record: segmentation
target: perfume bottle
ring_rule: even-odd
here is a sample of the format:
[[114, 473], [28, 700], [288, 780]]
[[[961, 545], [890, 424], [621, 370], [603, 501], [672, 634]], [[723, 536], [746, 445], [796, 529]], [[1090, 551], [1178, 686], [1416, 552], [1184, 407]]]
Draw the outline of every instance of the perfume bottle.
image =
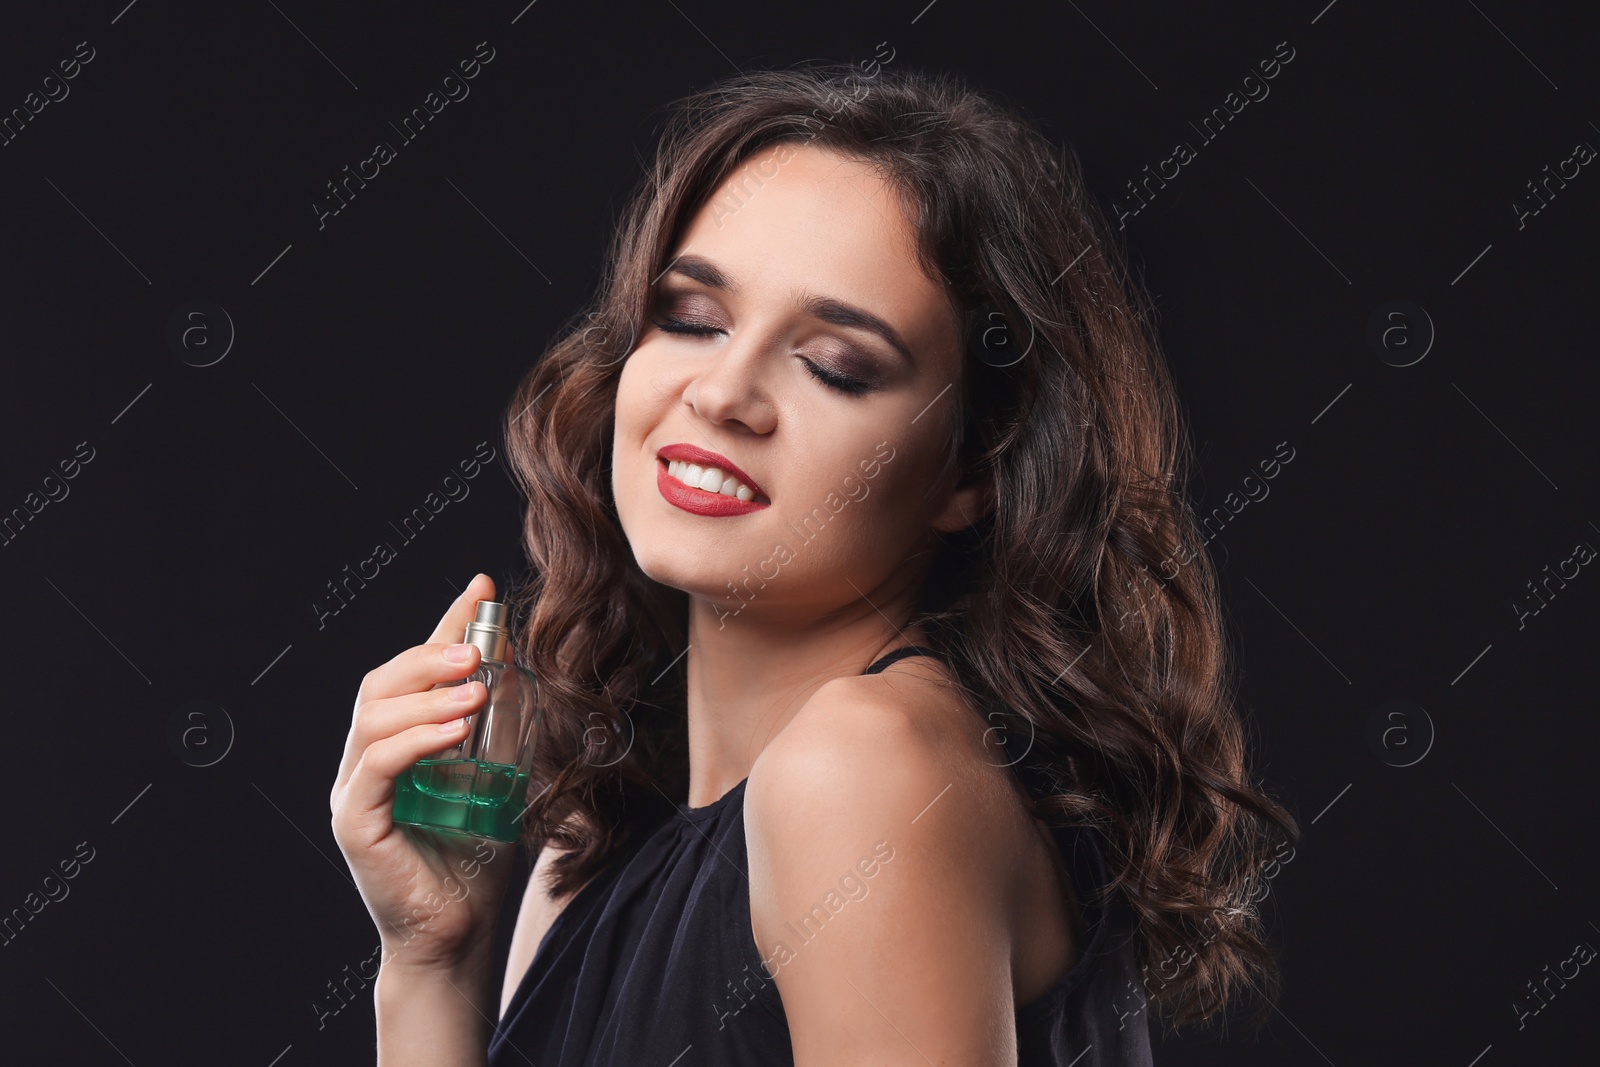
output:
[[480, 667], [463, 679], [439, 684], [435, 689], [477, 681], [485, 684], [488, 699], [468, 718], [469, 728], [465, 739], [414, 764], [397, 778], [392, 822], [504, 842], [515, 842], [527, 801], [528, 784], [538, 729], [537, 687], [532, 673], [513, 663], [506, 603], [479, 600], [475, 619], [465, 627], [465, 641], [480, 649]]

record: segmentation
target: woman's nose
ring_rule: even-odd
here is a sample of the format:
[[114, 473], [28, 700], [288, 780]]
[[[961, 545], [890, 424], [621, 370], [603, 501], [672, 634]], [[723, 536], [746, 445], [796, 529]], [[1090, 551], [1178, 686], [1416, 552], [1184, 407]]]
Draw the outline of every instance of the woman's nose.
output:
[[751, 335], [732, 340], [710, 359], [684, 389], [684, 401], [701, 418], [712, 423], [739, 422], [758, 432], [770, 432], [774, 411], [769, 391], [772, 346]]

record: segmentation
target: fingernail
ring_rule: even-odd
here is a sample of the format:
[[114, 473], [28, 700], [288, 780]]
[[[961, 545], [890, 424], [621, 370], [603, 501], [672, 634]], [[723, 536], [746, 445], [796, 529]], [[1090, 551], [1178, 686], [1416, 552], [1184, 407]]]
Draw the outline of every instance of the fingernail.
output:
[[451, 699], [454, 701], [463, 703], [472, 701], [476, 699], [476, 693], [469, 682], [452, 688]]
[[463, 718], [440, 723], [438, 725], [439, 732], [446, 734], [456, 732], [465, 724], [467, 720]]
[[443, 656], [449, 663], [464, 664], [470, 661], [471, 655], [471, 645], [462, 643], [449, 646], [443, 652]]

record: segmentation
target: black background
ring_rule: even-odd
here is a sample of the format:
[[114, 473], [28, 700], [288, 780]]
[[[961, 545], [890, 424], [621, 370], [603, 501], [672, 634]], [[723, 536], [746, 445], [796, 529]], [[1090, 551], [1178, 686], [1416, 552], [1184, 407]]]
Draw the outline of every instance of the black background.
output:
[[[95, 57], [0, 153], [4, 205], [0, 515], [20, 507], [86, 441], [94, 459], [0, 549], [6, 689], [2, 915], [24, 904], [83, 842], [94, 858], [1, 949], [7, 1045], [36, 1063], [353, 1063], [372, 1057], [371, 988], [331, 1016], [327, 985], [370, 956], [378, 938], [329, 832], [327, 805], [357, 683], [365, 671], [421, 639], [477, 569], [505, 585], [520, 573], [519, 502], [498, 460], [320, 628], [315, 603], [476, 449], [490, 444], [513, 381], [591, 294], [612, 223], [648, 154], [659, 108], [733, 70], [807, 59], [867, 60], [887, 41], [897, 65], [963, 72], [1077, 147], [1102, 207], [1131, 203], [1126, 186], [1185, 139], [1199, 150], [1124, 231], [1157, 309], [1202, 461], [1193, 499], [1208, 514], [1286, 442], [1294, 457], [1214, 539], [1261, 774], [1301, 819], [1307, 839], [1273, 881], [1268, 913], [1286, 972], [1280, 1010], [1259, 1037], [1190, 1035], [1157, 1047], [1158, 1064], [1557, 1064], [1593, 1062], [1600, 979], [1585, 967], [1519, 1028], [1517, 1005], [1583, 941], [1597, 947], [1593, 665], [1600, 580], [1585, 566], [1534, 615], [1528, 586], [1600, 536], [1595, 476], [1593, 307], [1600, 178], [1589, 164], [1519, 225], [1527, 184], [1599, 138], [1593, 22], [1572, 9], [1480, 1], [1433, 5], [997, 3], [749, 5], [686, 0], [632, 4], [113, 3], [6, 12], [0, 39], [0, 111], [9, 113], [86, 40]], [[314, 204], [483, 40], [495, 53], [470, 88], [319, 231]], [[1282, 43], [1295, 55], [1211, 144], [1192, 129]], [[189, 350], [168, 343], [169, 325], [190, 300], [224, 308], [236, 337], [213, 311]]]

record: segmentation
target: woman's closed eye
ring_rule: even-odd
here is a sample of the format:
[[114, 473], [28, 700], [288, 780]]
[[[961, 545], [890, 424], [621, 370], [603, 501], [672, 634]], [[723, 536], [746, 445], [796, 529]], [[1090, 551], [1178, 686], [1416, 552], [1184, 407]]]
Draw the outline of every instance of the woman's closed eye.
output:
[[[828, 369], [801, 355], [800, 360], [814, 378], [828, 387], [848, 395], [861, 395], [872, 389], [872, 384], [859, 378]], [[653, 324], [663, 332], [695, 336], [707, 336], [725, 332], [722, 327], [700, 321], [665, 316], [659, 320], [653, 320]]]
[[666, 317], [661, 321], [655, 321], [654, 325], [665, 332], [701, 335], [707, 335], [723, 332], [721, 328], [710, 324]]

